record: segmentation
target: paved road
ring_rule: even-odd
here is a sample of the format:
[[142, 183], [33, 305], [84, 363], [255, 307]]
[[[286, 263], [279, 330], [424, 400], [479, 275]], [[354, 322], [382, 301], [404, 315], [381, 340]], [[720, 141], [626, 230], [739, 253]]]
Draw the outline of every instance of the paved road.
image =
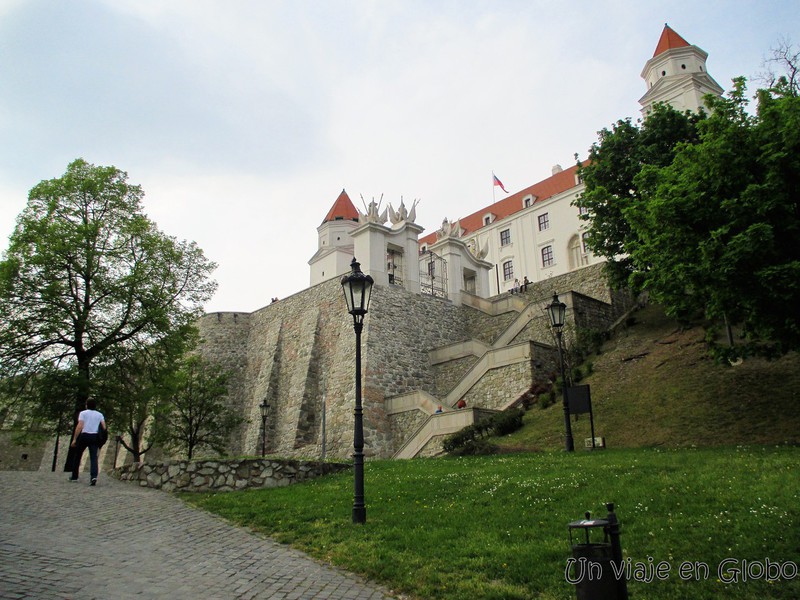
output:
[[303, 554], [233, 526], [212, 515], [191, 508], [166, 493], [119, 482], [101, 474], [97, 487], [89, 487], [84, 473], [79, 484], [68, 482], [65, 472], [0, 472], [0, 599], [100, 599], [104, 600], [151, 599], [187, 600], [204, 599], [277, 599], [380, 600], [392, 598], [388, 591], [348, 573], [320, 564]]

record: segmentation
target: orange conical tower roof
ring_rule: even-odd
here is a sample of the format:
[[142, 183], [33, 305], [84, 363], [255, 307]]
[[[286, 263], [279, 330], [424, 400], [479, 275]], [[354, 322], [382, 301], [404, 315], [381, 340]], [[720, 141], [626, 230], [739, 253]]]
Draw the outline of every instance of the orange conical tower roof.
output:
[[665, 23], [665, 25], [655, 51], [653, 57], [657, 56], [668, 50], [678, 48], [691, 46], [691, 45]]
[[324, 219], [323, 218], [323, 223], [337, 220], [353, 220], [357, 221], [359, 216], [358, 212], [344, 189], [343, 189]]

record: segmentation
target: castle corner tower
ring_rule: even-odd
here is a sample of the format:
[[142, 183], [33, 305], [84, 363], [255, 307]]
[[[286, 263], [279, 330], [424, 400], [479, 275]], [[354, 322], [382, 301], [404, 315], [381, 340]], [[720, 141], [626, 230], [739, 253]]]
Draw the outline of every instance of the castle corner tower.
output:
[[669, 104], [679, 111], [689, 110], [695, 112], [705, 106], [703, 98], [707, 94], [721, 95], [724, 90], [707, 72], [706, 65], [707, 53], [698, 47], [690, 44], [666, 24], [664, 28], [652, 58], [647, 61], [641, 74], [647, 85], [647, 93], [638, 101], [642, 106], [642, 112], [645, 116], [655, 104], [661, 102]]
[[353, 255], [353, 240], [350, 233], [359, 226], [359, 214], [345, 190], [343, 189], [318, 228], [318, 249], [308, 263], [310, 267], [310, 285], [312, 286], [348, 272]]

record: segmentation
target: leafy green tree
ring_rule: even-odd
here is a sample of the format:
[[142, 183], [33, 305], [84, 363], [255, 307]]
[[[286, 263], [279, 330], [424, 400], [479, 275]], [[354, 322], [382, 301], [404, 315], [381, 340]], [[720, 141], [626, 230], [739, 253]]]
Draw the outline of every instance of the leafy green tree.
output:
[[160, 414], [156, 416], [157, 439], [167, 447], [184, 454], [191, 459], [198, 448], [208, 448], [222, 454], [232, 430], [244, 421], [226, 405], [228, 375], [221, 367], [211, 364], [198, 355], [190, 355], [184, 361], [173, 382], [171, 393]]
[[202, 312], [202, 304], [211, 297], [217, 285], [208, 278], [215, 267], [194, 243], [180, 241], [161, 233], [142, 211], [143, 190], [127, 182], [127, 174], [114, 167], [93, 166], [80, 158], [71, 163], [62, 177], [41, 182], [31, 190], [26, 208], [21, 212], [0, 266], [0, 375], [36, 384], [35, 373], [77, 372], [72, 398], [77, 412], [93, 391], [93, 368], [142, 350], [195, 321]]
[[190, 327], [188, 332], [184, 329], [164, 337], [152, 346], [145, 348], [133, 355], [126, 356], [103, 367], [95, 372], [98, 394], [108, 402], [108, 409], [105, 415], [113, 420], [120, 444], [133, 455], [133, 462], [141, 462], [142, 458], [157, 442], [154, 420], [171, 396], [174, 380], [186, 352], [196, 347], [199, 338], [196, 328]]
[[51, 369], [37, 373], [34, 377], [17, 376], [0, 380], [0, 426], [13, 433], [13, 439], [21, 444], [57, 435], [70, 435], [74, 402], [74, 393], [77, 370], [73, 369]]
[[[595, 253], [608, 259], [612, 284], [630, 284], [635, 291], [647, 290], [671, 315], [683, 320], [704, 319], [715, 353], [730, 358], [751, 353], [772, 355], [800, 349], [800, 324], [796, 307], [800, 298], [800, 255], [793, 241], [800, 232], [798, 205], [800, 198], [800, 110], [795, 71], [791, 76], [773, 77], [774, 85], [757, 93], [757, 111], [751, 115], [743, 77], [734, 81], [734, 88], [726, 98], [705, 97], [711, 116], [682, 114], [660, 105], [637, 127], [628, 120], [600, 133], [600, 141], [591, 148], [590, 160], [579, 169], [587, 188], [576, 204], [587, 210], [588, 245]], [[740, 329], [742, 340], [734, 347], [723, 348], [715, 343], [716, 331], [723, 323]], [[783, 50], [783, 62], [796, 60], [796, 55]]]
[[697, 125], [706, 115], [679, 112], [668, 105], [660, 104], [642, 121], [634, 125], [630, 119], [620, 120], [610, 128], [599, 131], [599, 141], [590, 148], [588, 161], [579, 164], [579, 174], [585, 184], [585, 191], [574, 203], [583, 210], [582, 218], [587, 225], [586, 243], [592, 253], [607, 258], [606, 271], [615, 286], [627, 286], [629, 275], [637, 269], [629, 256], [631, 244], [636, 242], [639, 232], [632, 227], [626, 213], [635, 211], [647, 201], [637, 183], [637, 177], [645, 165], [660, 167], [670, 164], [680, 143], [697, 143]]
[[[31, 397], [30, 389], [60, 375], [68, 388], [57, 399], [70, 398], [73, 408], [73, 421], [95, 389], [94, 369], [138, 352], [191, 323], [202, 313], [202, 303], [212, 295], [216, 284], [207, 278], [215, 267], [194, 243], [180, 242], [164, 234], [141, 212], [142, 188], [127, 183], [127, 174], [113, 167], [97, 167], [79, 159], [70, 164], [63, 177], [42, 182], [31, 190], [26, 208], [20, 216], [0, 265], [0, 322], [0, 377], [12, 382], [26, 382], [16, 388]], [[57, 400], [41, 393], [39, 408], [30, 411], [32, 415], [59, 412], [46, 408]]]
[[700, 143], [680, 146], [673, 162], [664, 168], [645, 167], [635, 181], [649, 192], [647, 200], [638, 210], [624, 213], [638, 234], [636, 241], [626, 247], [637, 270], [635, 281], [677, 317], [699, 314], [711, 325], [725, 321], [740, 326], [744, 341], [735, 348], [716, 348], [718, 352], [732, 356], [750, 353], [779, 354], [800, 348], [800, 251], [794, 242], [800, 234], [800, 98], [785, 82], [770, 90], [759, 90], [757, 113], [749, 114], [744, 78], [738, 78], [727, 98], [707, 98], [713, 114], [699, 126]]

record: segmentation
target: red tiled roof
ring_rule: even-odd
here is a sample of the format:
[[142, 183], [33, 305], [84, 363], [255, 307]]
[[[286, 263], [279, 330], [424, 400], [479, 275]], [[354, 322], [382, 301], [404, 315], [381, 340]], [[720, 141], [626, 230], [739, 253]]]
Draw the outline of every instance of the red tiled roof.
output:
[[666, 24], [665, 25], [655, 51], [653, 57], [657, 56], [666, 51], [671, 49], [691, 46], [691, 45]]
[[337, 220], [353, 220], [357, 221], [359, 216], [357, 210], [344, 189], [343, 189], [324, 219], [323, 218], [323, 223]]
[[[458, 220], [465, 236], [469, 235], [484, 226], [483, 217], [490, 213], [494, 215], [493, 222], [498, 221], [524, 209], [523, 200], [526, 196], [532, 195], [535, 199], [534, 204], [541, 202], [555, 195], [568, 190], [576, 186], [576, 178], [577, 164], [555, 174], [548, 178], [510, 195], [480, 210]], [[426, 243], [431, 244], [436, 241], [436, 231], [418, 240], [420, 244]]]

